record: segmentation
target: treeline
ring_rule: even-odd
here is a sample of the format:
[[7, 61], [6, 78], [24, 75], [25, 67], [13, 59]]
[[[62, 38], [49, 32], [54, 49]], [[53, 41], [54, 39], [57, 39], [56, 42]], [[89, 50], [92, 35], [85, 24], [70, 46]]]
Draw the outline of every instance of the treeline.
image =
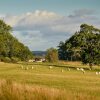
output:
[[0, 20], [0, 61], [10, 61], [8, 62], [12, 61], [23, 60], [21, 61], [27, 60], [33, 57], [33, 56], [32, 52], [28, 49], [29, 48], [25, 46], [21, 43], [14, 37], [10, 34], [12, 31], [12, 30], [11, 26], [7, 25], [3, 20]]
[[58, 48], [59, 58], [60, 60], [75, 61], [82, 61], [84, 63], [89, 63], [91, 67], [92, 64], [100, 64], [100, 29], [95, 28], [92, 26], [86, 24], [82, 24], [80, 27], [80, 31], [75, 33], [74, 35], [64, 42], [61, 41], [59, 44]]

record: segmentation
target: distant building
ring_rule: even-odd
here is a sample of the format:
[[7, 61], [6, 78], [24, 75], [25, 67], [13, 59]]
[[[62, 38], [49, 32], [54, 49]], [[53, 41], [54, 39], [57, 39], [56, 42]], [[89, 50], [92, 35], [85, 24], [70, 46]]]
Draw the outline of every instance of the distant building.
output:
[[35, 62], [45, 62], [46, 61], [45, 58], [35, 58]]
[[45, 62], [47, 60], [44, 58], [38, 58], [38, 57], [34, 59], [31, 59], [27, 62]]
[[31, 59], [27, 62], [35, 62], [35, 60], [33, 59]]

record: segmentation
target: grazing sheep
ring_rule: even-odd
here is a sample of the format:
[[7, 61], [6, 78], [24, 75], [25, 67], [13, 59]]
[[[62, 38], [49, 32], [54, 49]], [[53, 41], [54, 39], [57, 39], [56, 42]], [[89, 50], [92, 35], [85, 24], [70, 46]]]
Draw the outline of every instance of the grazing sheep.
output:
[[33, 65], [31, 68], [34, 69]]
[[64, 72], [63, 68], [61, 71], [62, 72]]
[[86, 71], [82, 68], [79, 69], [83, 72], [84, 75], [85, 72]]
[[99, 72], [96, 72], [96, 75], [99, 75]]
[[77, 68], [78, 71], [81, 69]]
[[84, 69], [82, 68], [79, 69], [82, 71], [84, 71]]
[[81, 71], [85, 69], [81, 68], [80, 68]]
[[49, 69], [52, 69], [54, 67], [50, 66], [49, 65]]

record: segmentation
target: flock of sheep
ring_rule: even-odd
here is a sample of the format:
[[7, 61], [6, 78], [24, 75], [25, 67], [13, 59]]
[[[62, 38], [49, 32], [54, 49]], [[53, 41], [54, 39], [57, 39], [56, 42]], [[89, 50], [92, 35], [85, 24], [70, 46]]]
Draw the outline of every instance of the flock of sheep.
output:
[[[21, 65], [21, 69], [29, 70], [28, 69], [30, 68], [28, 66], [24, 67], [25, 66]], [[31, 69], [34, 69], [33, 65], [32, 67], [31, 65]]]
[[[84, 68], [76, 68], [77, 71], [81, 71], [84, 75], [85, 73], [85, 72]], [[25, 66], [21, 65], [21, 69], [29, 70], [28, 69], [30, 68], [28, 66], [24, 67]], [[100, 72], [96, 72], [96, 75], [100, 75]], [[52, 69], [53, 67], [54, 66], [49, 66], [49, 69]], [[31, 69], [34, 69], [34, 66], [31, 66]], [[69, 71], [72, 69], [68, 68], [66, 69]], [[64, 72], [64, 69], [62, 69], [61, 72]], [[90, 68], [90, 70], [91, 70], [91, 69]]]

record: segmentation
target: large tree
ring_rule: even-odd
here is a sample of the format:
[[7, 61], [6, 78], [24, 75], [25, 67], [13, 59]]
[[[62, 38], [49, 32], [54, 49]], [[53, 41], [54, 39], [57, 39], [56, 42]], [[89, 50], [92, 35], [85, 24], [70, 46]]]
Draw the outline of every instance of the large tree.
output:
[[86, 24], [82, 24], [80, 27], [80, 31], [75, 33], [75, 34], [68, 39], [64, 42], [60, 42], [58, 51], [59, 53], [59, 58], [62, 60], [80, 60], [85, 64], [89, 64], [92, 69], [92, 65], [95, 64], [100, 64], [100, 29], [98, 29], [92, 26]]
[[2, 58], [6, 58], [7, 57], [11, 59], [13, 58], [11, 57], [15, 57], [18, 58], [22, 60], [26, 60], [32, 57], [33, 56], [30, 50], [25, 46], [21, 43], [14, 37], [10, 34], [12, 30], [13, 29], [2, 20], [0, 20], [0, 58], [2, 61]]
[[82, 52], [82, 62], [85, 64], [89, 64], [89, 65], [92, 70], [92, 66], [95, 65], [99, 65], [100, 63], [100, 30], [96, 28], [92, 27], [94, 26], [90, 26], [88, 25], [85, 24], [81, 25], [81, 27], [80, 34], [84, 34], [84, 38], [83, 36], [84, 40], [84, 45], [81, 46]]

